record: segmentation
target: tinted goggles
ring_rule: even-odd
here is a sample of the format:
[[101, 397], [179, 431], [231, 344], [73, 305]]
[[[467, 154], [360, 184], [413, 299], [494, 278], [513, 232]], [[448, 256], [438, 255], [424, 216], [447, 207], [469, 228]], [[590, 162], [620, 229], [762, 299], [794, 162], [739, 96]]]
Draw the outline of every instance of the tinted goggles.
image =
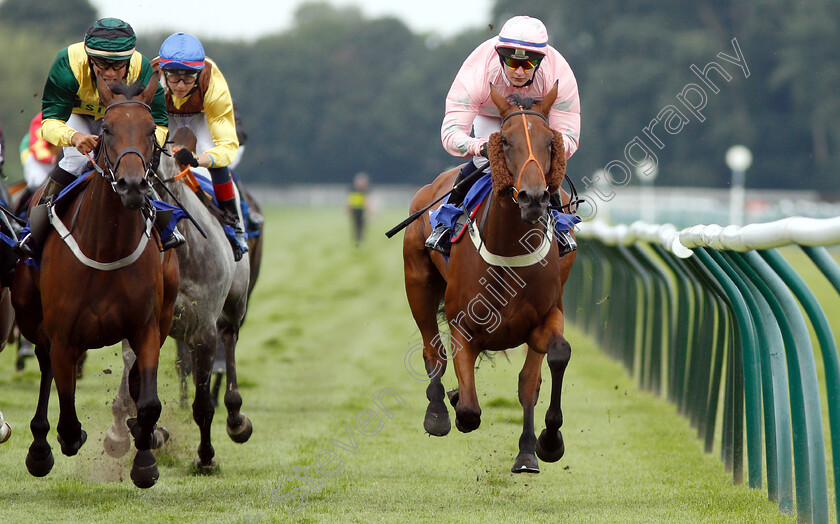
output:
[[110, 69], [116, 71], [120, 71], [127, 67], [129, 60], [112, 60], [94, 57], [90, 57], [90, 61], [98, 68], [104, 71]]
[[515, 70], [521, 67], [526, 71], [533, 69], [538, 66], [540, 61], [539, 59], [525, 60], [520, 60], [508, 57], [500, 56], [501, 59], [504, 65], [510, 68]]

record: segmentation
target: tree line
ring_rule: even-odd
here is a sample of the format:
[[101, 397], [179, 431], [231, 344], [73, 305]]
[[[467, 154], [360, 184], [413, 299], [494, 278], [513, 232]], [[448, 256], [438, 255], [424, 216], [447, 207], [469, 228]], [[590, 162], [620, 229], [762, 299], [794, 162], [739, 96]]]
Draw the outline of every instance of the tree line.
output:
[[[658, 185], [726, 187], [731, 177], [723, 156], [733, 143], [751, 148], [755, 160], [747, 175], [747, 187], [816, 189], [831, 197], [837, 186], [840, 142], [840, 3], [827, 0], [704, 1], [691, 3], [650, 0], [574, 2], [570, 0], [496, 0], [488, 22], [450, 38], [414, 33], [398, 18], [366, 18], [358, 8], [310, 2], [297, 9], [292, 28], [251, 42], [202, 39], [207, 54], [218, 63], [229, 83], [249, 139], [239, 170], [246, 180], [277, 185], [296, 183], [347, 183], [357, 171], [367, 171], [375, 183], [423, 184], [459, 161], [444, 152], [439, 138], [445, 95], [461, 63], [477, 44], [497, 34], [500, 24], [517, 13], [540, 17], [549, 29], [550, 41], [566, 58], [577, 76], [582, 104], [581, 147], [569, 163], [569, 174], [577, 184], [607, 166], [613, 185], [637, 184], [632, 160], [655, 154], [659, 168]], [[6, 0], [0, 4], [0, 118], [9, 150], [6, 172], [18, 171], [13, 152], [30, 119], [40, 108], [40, 95], [48, 68], [59, 48], [79, 40], [96, 15], [86, 0], [41, 0], [38, 14], [21, 8], [28, 0]], [[140, 34], [137, 49], [153, 58], [166, 34]], [[620, 163], [630, 166], [631, 177], [624, 175]]]

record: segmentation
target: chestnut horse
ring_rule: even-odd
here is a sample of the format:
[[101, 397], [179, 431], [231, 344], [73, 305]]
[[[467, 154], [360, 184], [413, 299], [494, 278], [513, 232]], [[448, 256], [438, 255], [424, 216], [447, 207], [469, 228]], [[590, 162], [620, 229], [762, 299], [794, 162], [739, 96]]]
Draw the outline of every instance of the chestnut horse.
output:
[[[479, 428], [481, 411], [475, 389], [475, 362], [481, 352], [504, 350], [528, 343], [527, 357], [519, 376], [519, 398], [525, 417], [513, 471], [539, 473], [538, 457], [547, 462], [557, 462], [563, 455], [561, 396], [563, 376], [572, 351], [564, 336], [562, 290], [575, 258], [575, 251], [560, 258], [548, 212], [550, 193], [558, 190], [565, 175], [565, 158], [562, 136], [549, 127], [547, 116], [558, 92], [556, 85], [542, 101], [518, 100], [511, 104], [491, 87], [491, 96], [502, 119], [501, 131], [492, 135], [488, 143], [493, 189], [470, 225], [472, 236], [452, 245], [450, 261], [423, 245], [432, 228], [428, 219], [417, 220], [407, 228], [403, 248], [406, 291], [410, 307], [424, 343], [423, 357], [429, 381], [426, 394], [429, 401], [423, 426], [430, 435], [444, 436], [451, 428], [441, 379], [448, 359], [453, 358], [459, 391], [450, 399], [455, 407], [456, 427], [464, 433]], [[534, 410], [541, 382], [541, 363], [547, 354], [552, 380], [550, 404], [545, 417], [546, 427], [537, 441], [534, 430]], [[424, 208], [451, 187], [458, 168], [441, 174], [433, 183], [420, 189], [411, 202], [411, 212]], [[438, 330], [437, 314], [442, 300], [451, 335], [452, 356], [448, 358]], [[568, 205], [569, 197], [564, 191], [562, 201]]]
[[97, 85], [104, 112], [96, 168], [80, 185], [80, 191], [60, 200], [57, 215], [70, 233], [65, 239], [52, 228], [44, 241], [40, 273], [21, 261], [14, 276], [12, 297], [21, 333], [36, 344], [36, 355], [42, 372], [38, 405], [30, 426], [34, 437], [25, 462], [33, 476], [47, 476], [55, 462], [46, 438], [49, 429], [48, 404], [53, 374], [61, 408], [56, 433], [63, 454], [73, 457], [87, 440], [75, 410], [76, 363], [87, 349], [109, 346], [125, 340], [137, 356], [130, 375], [130, 391], [137, 408], [137, 419], [130, 421], [137, 451], [130, 476], [135, 485], [144, 489], [153, 486], [160, 475], [151, 448], [161, 405], [157, 392], [157, 372], [160, 349], [170, 329], [179, 281], [177, 257], [172, 250], [161, 254], [159, 239], [151, 225], [152, 219], [142, 212], [150, 190], [151, 162], [155, 146], [155, 125], [149, 105], [159, 83], [155, 73], [144, 90], [142, 84], [108, 86], [99, 76]]

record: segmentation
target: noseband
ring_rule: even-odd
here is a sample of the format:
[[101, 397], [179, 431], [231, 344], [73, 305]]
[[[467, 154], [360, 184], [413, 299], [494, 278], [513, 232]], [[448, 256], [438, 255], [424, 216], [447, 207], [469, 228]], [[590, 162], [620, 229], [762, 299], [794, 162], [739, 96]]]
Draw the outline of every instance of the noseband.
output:
[[[106, 135], [102, 132], [99, 150], [99, 154], [104, 160], [106, 170], [103, 170], [94, 160], [94, 167], [99, 174], [109, 182], [116, 192], [116, 178], [115, 173], [123, 157], [128, 154], [137, 154], [141, 159], [145, 168], [144, 178], [149, 179], [153, 174], [151, 160], [147, 161], [142, 151], [135, 147], [127, 147], [119, 153], [113, 164], [108, 157], [106, 142]], [[113, 103], [107, 106], [103, 114], [103, 120], [108, 110], [118, 105], [131, 104], [138, 104], [147, 109], [150, 115], [153, 113], [151, 107], [147, 104], [138, 100], [133, 100], [129, 99]], [[153, 138], [153, 149], [158, 146]]]

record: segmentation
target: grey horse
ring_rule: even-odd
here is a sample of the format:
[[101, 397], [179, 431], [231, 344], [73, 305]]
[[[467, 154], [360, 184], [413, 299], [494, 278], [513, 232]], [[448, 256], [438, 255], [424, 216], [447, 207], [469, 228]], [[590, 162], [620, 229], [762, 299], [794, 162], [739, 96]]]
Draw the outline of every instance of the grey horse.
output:
[[[235, 262], [231, 248], [219, 222], [193, 191], [183, 182], [174, 178], [182, 171], [173, 158], [165, 154], [161, 160], [159, 172], [167, 185], [186, 211], [200, 224], [208, 238], [203, 237], [194, 225], [183, 220], [178, 227], [188, 241], [177, 249], [181, 279], [170, 336], [192, 347], [191, 361], [195, 386], [193, 417], [200, 430], [200, 441], [195, 467], [201, 474], [216, 471], [215, 452], [211, 443], [211, 423], [215, 412], [210, 391], [210, 379], [218, 339], [224, 345], [227, 365], [227, 385], [224, 400], [228, 413], [227, 433], [234, 442], [245, 443], [252, 433], [252, 423], [240, 410], [242, 399], [238, 389], [235, 360], [235, 350], [241, 325], [245, 316], [249, 287], [249, 258], [247, 253], [239, 262]], [[128, 393], [127, 378], [133, 353], [124, 349], [123, 355], [126, 366], [119, 393], [112, 406], [114, 421], [105, 438], [105, 449], [111, 456], [121, 456], [128, 448], [129, 431], [125, 420], [133, 415], [136, 409]], [[173, 149], [179, 146], [194, 150], [195, 136], [186, 128], [180, 128], [172, 137]], [[158, 445], [169, 436], [165, 429], [159, 428]], [[162, 198], [172, 203], [172, 199], [162, 187], [157, 189]]]

